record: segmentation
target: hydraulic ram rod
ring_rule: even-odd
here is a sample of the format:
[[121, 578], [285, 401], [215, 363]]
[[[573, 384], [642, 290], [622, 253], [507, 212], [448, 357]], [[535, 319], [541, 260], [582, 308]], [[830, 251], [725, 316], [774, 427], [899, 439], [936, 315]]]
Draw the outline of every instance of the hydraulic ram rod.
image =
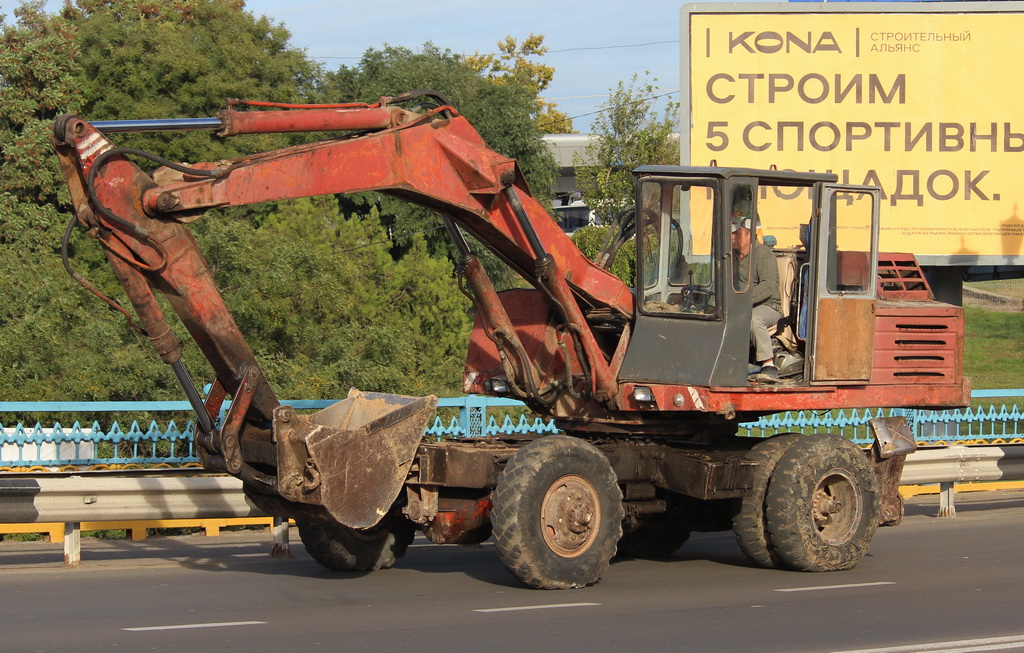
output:
[[335, 131], [380, 130], [399, 125], [417, 115], [393, 106], [357, 108], [333, 108], [269, 111], [237, 111], [230, 109], [220, 112], [218, 117], [186, 119], [169, 119], [98, 121], [91, 123], [94, 128], [102, 133], [214, 130], [221, 136], [232, 136], [242, 134]]
[[177, 131], [218, 130], [223, 129], [223, 122], [218, 118], [161, 119], [133, 120], [95, 121], [91, 123], [94, 128], [103, 133], [139, 132]]

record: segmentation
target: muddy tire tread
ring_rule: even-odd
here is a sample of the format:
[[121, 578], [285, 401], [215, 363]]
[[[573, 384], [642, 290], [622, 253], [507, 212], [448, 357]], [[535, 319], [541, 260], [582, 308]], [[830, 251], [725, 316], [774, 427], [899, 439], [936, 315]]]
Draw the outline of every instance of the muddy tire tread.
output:
[[733, 532], [742, 551], [753, 563], [765, 568], [780, 568], [782, 564], [769, 539], [765, 517], [765, 498], [772, 474], [779, 460], [791, 446], [805, 436], [794, 434], [780, 434], [758, 443], [747, 454], [744, 458], [759, 463], [755, 469], [751, 495], [737, 500], [733, 517]]
[[[777, 465], [766, 495], [766, 522], [770, 540], [776, 554], [787, 568], [799, 571], [838, 571], [852, 568], [863, 558], [878, 527], [880, 504], [878, 482], [867, 458], [859, 448], [840, 436], [825, 434], [811, 437], [790, 447]], [[862, 498], [862, 516], [853, 535], [843, 544], [828, 543], [819, 535], [812, 518], [811, 505], [813, 491], [818, 479], [834, 470], [850, 473], [856, 481]]]
[[322, 566], [335, 571], [372, 571], [389, 568], [402, 557], [415, 535], [415, 525], [400, 516], [389, 515], [380, 524], [366, 532], [359, 532], [340, 524], [327, 524], [319, 522], [297, 522], [300, 538], [311, 557]]

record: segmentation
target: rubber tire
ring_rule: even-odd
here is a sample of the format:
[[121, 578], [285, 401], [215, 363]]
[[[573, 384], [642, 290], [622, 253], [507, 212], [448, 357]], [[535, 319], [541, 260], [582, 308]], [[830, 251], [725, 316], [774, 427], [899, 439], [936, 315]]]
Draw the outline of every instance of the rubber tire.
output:
[[[843, 437], [827, 434], [809, 437], [789, 447], [778, 463], [770, 481], [766, 497], [766, 522], [770, 541], [775, 553], [786, 568], [801, 571], [836, 571], [852, 568], [863, 558], [878, 527], [880, 508], [879, 483], [864, 452]], [[832, 541], [827, 541], [814, 521], [814, 493], [820, 482], [840, 475], [845, 479], [842, 484], [852, 491], [852, 501], [842, 503], [841, 516], [850, 521], [850, 526]]]
[[404, 555], [415, 534], [415, 525], [403, 517], [388, 514], [376, 527], [364, 530], [353, 529], [342, 525], [317, 522], [297, 521], [300, 538], [311, 557], [322, 566], [335, 571], [369, 571], [389, 568]]
[[664, 558], [679, 550], [692, 534], [683, 517], [670, 511], [663, 514], [653, 515], [639, 525], [636, 529], [624, 533], [618, 543], [616, 557], [647, 559]]
[[[567, 589], [584, 587], [597, 582], [610, 563], [622, 534], [623, 507], [622, 494], [608, 460], [599, 449], [580, 439], [563, 435], [553, 435], [540, 438], [519, 449], [506, 465], [493, 492], [491, 520], [494, 540], [500, 559], [513, 576], [529, 587], [540, 589]], [[551, 490], [559, 486], [559, 481], [570, 475], [581, 477], [593, 487], [596, 506], [593, 511], [598, 520], [595, 533], [588, 537], [590, 544], [582, 553], [567, 557], [550, 547], [542, 531], [545, 498]]]
[[765, 517], [765, 499], [771, 476], [779, 460], [791, 446], [805, 436], [794, 434], [780, 434], [757, 443], [746, 455], [745, 459], [758, 463], [754, 472], [751, 495], [735, 500], [732, 526], [734, 534], [743, 553], [754, 563], [765, 568], [782, 568], [782, 562], [775, 553], [768, 536]]

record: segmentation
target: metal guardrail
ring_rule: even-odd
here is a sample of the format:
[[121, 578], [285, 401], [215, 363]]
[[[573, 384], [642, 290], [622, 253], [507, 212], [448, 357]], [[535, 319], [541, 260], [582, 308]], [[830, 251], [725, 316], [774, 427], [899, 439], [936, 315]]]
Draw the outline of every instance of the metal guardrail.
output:
[[[156, 476], [140, 474], [125, 476], [39, 474], [31, 476], [0, 478], [0, 523], [64, 523], [64, 552], [66, 566], [77, 566], [81, 561], [81, 522], [257, 517], [267, 516], [244, 497], [241, 480], [222, 476]], [[908, 456], [901, 485], [940, 483], [940, 516], [955, 517], [952, 495], [954, 482], [976, 481], [1024, 480], [1024, 445], [971, 447], [963, 446], [920, 450]], [[274, 534], [274, 553], [281, 555], [288, 551], [288, 523], [275, 519]]]
[[[67, 476], [55, 474], [39, 474], [31, 476], [0, 478], [0, 523], [64, 523], [64, 557], [66, 566], [78, 566], [81, 561], [81, 523], [86, 522], [117, 522], [155, 520], [268, 517], [245, 497], [240, 479], [224, 476], [163, 476], [139, 475], [114, 477], [98, 475]], [[273, 529], [273, 555], [285, 555], [288, 550], [288, 523], [275, 518]]]
[[1011, 480], [1024, 480], [1024, 445], [1009, 445], [973, 446], [956, 445], [948, 447], [920, 449], [909, 456], [901, 480], [902, 485]]
[[954, 445], [949, 447], [920, 449], [909, 456], [901, 480], [901, 485], [923, 485], [940, 484], [939, 517], [952, 517], [956, 515], [954, 499], [955, 484], [959, 482], [1019, 481], [1024, 479], [1024, 444], [977, 446]]
[[[145, 428], [135, 420], [126, 429], [115, 421], [105, 428], [97, 420], [87, 427], [76, 421], [69, 428], [55, 422], [50, 428], [38, 424], [27, 426], [19, 422], [13, 427], [5, 427], [0, 422], [0, 472], [5, 468], [56, 467], [72, 466], [83, 468], [98, 466], [152, 465], [157, 464], [180, 465], [198, 462], [198, 455], [193, 449], [194, 421], [186, 419], [183, 426], [171, 419], [163, 428], [154, 420]], [[500, 421], [488, 413], [489, 409], [524, 409], [525, 405], [518, 400], [471, 395], [439, 399], [438, 409], [457, 409], [458, 413], [447, 420], [438, 415], [424, 435], [438, 440], [499, 435], [550, 434], [559, 432], [553, 422], [519, 415], [516, 419], [506, 414]], [[154, 401], [150, 402], [0, 402], [0, 414], [51, 413], [144, 413], [191, 412], [191, 405], [186, 401]], [[333, 404], [335, 400], [287, 400], [281, 402], [297, 409], [321, 409]], [[230, 402], [226, 402], [222, 413], [228, 409]]]
[[[1012, 443], [1024, 443], [1024, 416], [1017, 405], [962, 410], [928, 411], [908, 409], [780, 413], [741, 426], [741, 434], [764, 436], [784, 432], [839, 432], [861, 445], [871, 441], [867, 421], [878, 416], [905, 416], [919, 444], [944, 445], [959, 442], [1012, 446], [953, 447], [921, 450], [909, 457], [903, 483], [940, 484], [940, 515], [954, 516], [953, 489], [957, 481], [1024, 480], [1023, 448]], [[261, 516], [242, 496], [239, 483], [233, 479], [198, 476], [182, 479], [137, 478], [100, 481], [99, 477], [5, 478], [0, 473], [0, 523], [64, 523], [66, 564], [77, 564], [80, 559], [80, 523], [85, 522]], [[199, 461], [192, 448], [192, 420], [180, 429], [173, 420], [163, 429], [153, 420], [145, 431], [134, 421], [126, 431], [115, 422], [104, 431], [96, 421], [91, 428], [52, 426], [0, 428], [0, 469], [115, 467], [162, 464], [178, 466]], [[558, 432], [552, 422], [524, 417], [496, 419], [487, 409], [523, 407], [517, 400], [472, 396], [440, 399], [438, 407], [459, 410], [447, 423], [439, 416], [424, 434], [438, 439], [507, 434], [541, 434]], [[0, 413], [56, 412], [63, 413], [189, 412], [192, 406], [183, 400], [152, 402], [0, 402]], [[1024, 389], [974, 391], [973, 398], [1024, 397]], [[287, 551], [287, 525], [274, 522], [275, 552]], [[321, 409], [335, 402], [327, 400], [285, 402], [297, 409]], [[104, 511], [117, 504], [116, 516]]]
[[[81, 468], [100, 465], [112, 466], [198, 463], [198, 458], [192, 447], [193, 422], [189, 419], [182, 428], [173, 420], [162, 428], [154, 420], [144, 429], [136, 420], [126, 429], [115, 422], [105, 429], [97, 422], [85, 428], [76, 421], [71, 427], [16, 424], [13, 428], [0, 425], [0, 472], [4, 467], [13, 468], [75, 466]], [[1000, 404], [982, 408], [946, 411], [899, 409], [873, 409], [823, 412], [803, 411], [780, 413], [763, 417], [755, 422], [741, 424], [741, 435], [762, 436], [791, 432], [810, 433], [827, 431], [840, 433], [863, 446], [873, 439], [867, 422], [874, 417], [902, 416], [907, 419], [917, 442], [923, 445], [942, 446], [956, 443], [987, 444], [1024, 443], [1024, 412], [1015, 405]], [[553, 422], [521, 415], [516, 419], [506, 415], [500, 421], [488, 413], [489, 409], [519, 409], [524, 405], [516, 400], [471, 395], [439, 399], [439, 409], [458, 409], [458, 414], [447, 421], [438, 416], [425, 432], [426, 436], [438, 439], [500, 435], [545, 434], [558, 432]], [[0, 402], [0, 414], [49, 412], [66, 413], [188, 412], [192, 409], [187, 401], [162, 401], [158, 402]], [[1024, 397], [1024, 389], [979, 390], [972, 393], [973, 398]], [[297, 409], [320, 409], [332, 404], [334, 400], [295, 400], [285, 402]]]

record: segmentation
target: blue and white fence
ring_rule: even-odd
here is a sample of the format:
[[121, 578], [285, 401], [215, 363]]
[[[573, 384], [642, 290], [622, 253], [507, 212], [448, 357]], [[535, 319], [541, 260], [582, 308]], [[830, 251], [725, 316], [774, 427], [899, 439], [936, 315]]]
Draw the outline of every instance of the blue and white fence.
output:
[[[106, 428], [97, 421], [84, 428], [77, 420], [69, 428], [60, 424], [6, 427], [0, 422], [0, 471], [38, 467], [122, 467], [128, 465], [180, 465], [199, 462], [193, 447], [193, 421], [187, 420], [181, 425], [173, 419], [161, 427], [155, 419], [145, 427], [134, 421], [126, 428], [113, 421]], [[838, 432], [861, 444], [868, 444], [872, 439], [867, 424], [873, 417], [902, 415], [907, 418], [918, 442], [924, 445], [1024, 443], [1024, 415], [1017, 405], [1004, 403], [983, 408], [943, 411], [896, 409], [872, 409], [822, 412], [804, 411], [774, 414], [741, 426], [740, 435], [765, 436], [787, 432]], [[557, 433], [554, 423], [525, 415], [496, 417], [487, 410], [523, 408], [521, 401], [472, 395], [438, 400], [440, 409], [458, 409], [458, 414], [449, 419], [438, 416], [424, 434], [435, 439]], [[0, 413], [159, 413], [191, 411], [188, 401], [156, 401], [152, 402], [0, 402]], [[974, 391], [973, 398], [1024, 398], [1024, 389]], [[297, 409], [321, 409], [334, 400], [298, 400], [285, 402]]]

